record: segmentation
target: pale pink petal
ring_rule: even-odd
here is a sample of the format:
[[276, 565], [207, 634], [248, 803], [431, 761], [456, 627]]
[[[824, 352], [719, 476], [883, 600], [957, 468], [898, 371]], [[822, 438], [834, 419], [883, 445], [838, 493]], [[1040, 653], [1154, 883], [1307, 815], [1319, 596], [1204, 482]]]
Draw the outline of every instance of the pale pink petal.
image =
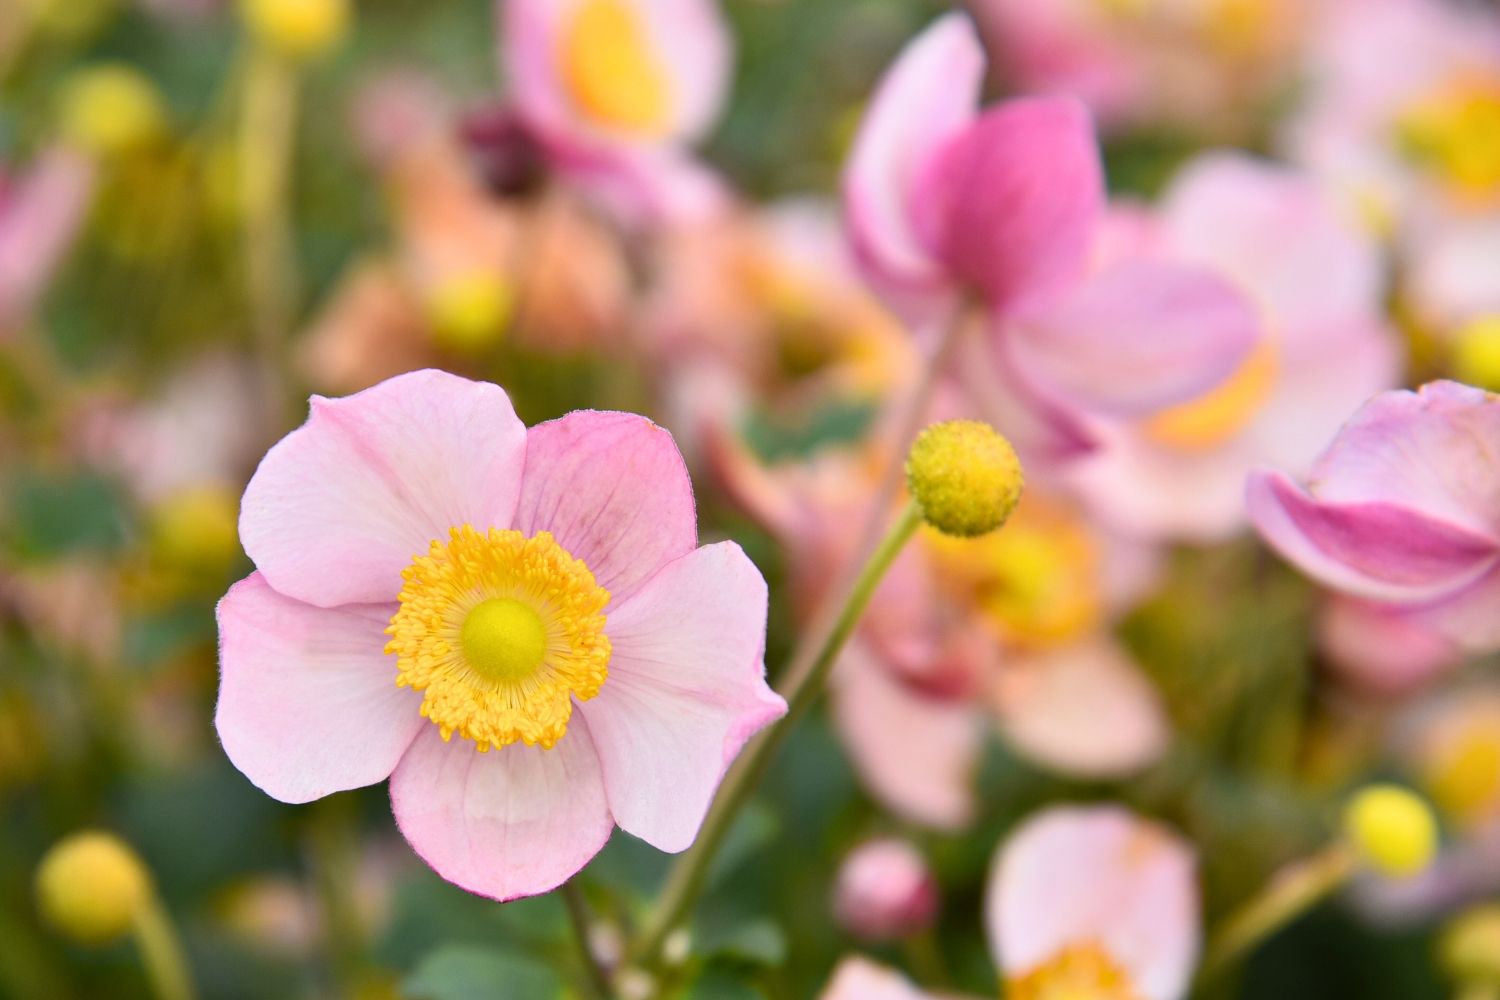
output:
[[733, 68], [733, 38], [718, 0], [641, 0], [639, 7], [644, 17], [645, 27], [666, 71], [672, 79], [672, 122], [667, 132], [674, 140], [691, 142], [703, 138], [718, 118], [726, 102]]
[[1182, 1000], [1196, 964], [1200, 938], [1200, 899], [1192, 850], [1180, 837], [1115, 805], [1083, 807], [1053, 807], [1022, 823], [996, 856], [987, 891], [986, 920], [992, 951], [1007, 978], [1023, 975], [1070, 947], [1092, 944], [1100, 946], [1130, 974], [1132, 990], [1146, 1000]]
[[548, 530], [569, 553], [585, 562], [599, 584], [609, 590], [617, 605], [666, 564], [696, 548], [696, 516], [691, 484], [681, 456], [669, 432], [639, 415], [613, 412], [577, 411], [534, 427], [528, 432], [525, 473], [513, 526], [527, 535]]
[[1326, 585], [1368, 599], [1407, 602], [1435, 600], [1468, 586], [1495, 566], [1500, 553], [1494, 541], [1459, 524], [1439, 520], [1412, 509], [1378, 501], [1332, 503], [1309, 495], [1281, 473], [1255, 472], [1247, 485], [1247, 502], [1250, 518], [1266, 541], [1284, 557]]
[[306, 802], [335, 792], [375, 784], [389, 776], [422, 726], [432, 727], [420, 714], [421, 694], [397, 686], [394, 660], [384, 653], [385, 630], [394, 606], [365, 605], [323, 609], [282, 596], [256, 572], [233, 586], [218, 606], [221, 681], [214, 725], [228, 757], [253, 783], [281, 802]]
[[1028, 300], [1060, 293], [1080, 278], [1089, 255], [1103, 206], [1102, 169], [1091, 121], [1083, 106], [1069, 98], [1024, 98], [1004, 102], [988, 110], [949, 142], [923, 178], [914, 199], [921, 236], [959, 282], [983, 295], [992, 309], [1006, 310]]
[[31, 309], [48, 284], [75, 237], [87, 211], [94, 186], [94, 170], [91, 164], [77, 153], [56, 149], [44, 152], [25, 174], [5, 185], [0, 194], [0, 333], [6, 324], [18, 321]]
[[248, 486], [241, 504], [240, 535], [245, 550], [272, 587], [287, 595], [321, 607], [394, 601], [401, 588], [401, 570], [454, 526], [509, 527], [517, 501], [527, 434], [501, 387], [428, 369], [398, 376], [352, 396], [334, 399], [313, 396], [309, 420], [267, 452]]
[[1491, 571], [1469, 586], [1437, 602], [1410, 609], [1414, 622], [1443, 636], [1461, 649], [1471, 653], [1484, 654], [1500, 648], [1500, 585], [1500, 567]]
[[585, 721], [575, 712], [565, 736], [551, 749], [517, 743], [480, 753], [472, 742], [458, 737], [446, 743], [435, 725], [426, 725], [390, 777], [392, 805], [397, 824], [414, 850], [443, 878], [471, 892], [501, 901], [548, 892], [573, 876], [605, 845], [613, 829], [597, 755]]
[[664, 851], [679, 852], [691, 844], [724, 773], [750, 736], [786, 713], [786, 703], [766, 685], [763, 661], [767, 601], [765, 581], [736, 544], [726, 542], [704, 547], [670, 563], [632, 595], [609, 611], [606, 631], [612, 645], [608, 679], [595, 698], [579, 704], [599, 753], [611, 813], [620, 827]]
[[1209, 391], [1233, 373], [1253, 349], [1261, 333], [1256, 307], [1232, 286], [1212, 273], [1147, 259], [1126, 260], [1077, 285], [1062, 298], [1016, 316], [1010, 328], [1016, 341], [1011, 355], [1028, 378], [1091, 410], [1118, 415], [1141, 414], [1183, 402]]
[[1093, 778], [1119, 777], [1139, 770], [1161, 757], [1170, 735], [1168, 719], [1158, 694], [1136, 665], [1113, 642], [1098, 638], [1010, 663], [1003, 673], [994, 699], [1006, 739], [1022, 753], [1042, 765], [1072, 775]]
[[1332, 667], [1353, 683], [1387, 695], [1406, 694], [1440, 675], [1457, 663], [1461, 656], [1456, 645], [1414, 615], [1407, 608], [1336, 596], [1325, 606], [1318, 622], [1319, 645]]
[[835, 970], [833, 977], [820, 996], [820, 1000], [931, 1000], [931, 995], [920, 991], [898, 973], [862, 958], [852, 957], [843, 960]]
[[859, 776], [875, 798], [904, 818], [938, 829], [959, 829], [971, 820], [974, 807], [973, 782], [986, 726], [978, 709], [969, 702], [930, 697], [900, 682], [856, 640], [846, 648], [830, 689], [833, 722]]
[[871, 280], [883, 291], [933, 291], [943, 286], [943, 277], [933, 255], [916, 230], [913, 215], [918, 184], [941, 145], [976, 115], [985, 68], [983, 52], [971, 21], [959, 12], [938, 19], [904, 49], [877, 87], [850, 154], [842, 182], [846, 226], [857, 258]]

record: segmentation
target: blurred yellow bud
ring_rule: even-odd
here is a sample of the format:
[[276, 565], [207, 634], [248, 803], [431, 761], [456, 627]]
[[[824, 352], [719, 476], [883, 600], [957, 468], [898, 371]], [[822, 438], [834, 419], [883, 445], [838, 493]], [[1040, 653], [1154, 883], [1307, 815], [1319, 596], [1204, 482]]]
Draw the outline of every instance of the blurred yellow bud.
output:
[[1460, 329], [1454, 341], [1452, 361], [1453, 374], [1462, 382], [1492, 391], [1500, 391], [1500, 315], [1491, 315], [1476, 319]]
[[347, 32], [350, 13], [348, 0], [242, 0], [242, 11], [247, 27], [261, 43], [291, 58], [308, 59], [322, 55], [337, 45]]
[[1380, 874], [1398, 878], [1414, 875], [1425, 869], [1436, 855], [1439, 843], [1438, 826], [1432, 810], [1422, 798], [1407, 789], [1394, 785], [1383, 784], [1370, 786], [1355, 794], [1345, 807], [1344, 818], [1345, 836], [1363, 864]]
[[150, 877], [141, 859], [130, 847], [114, 835], [97, 831], [86, 831], [69, 836], [52, 847], [43, 858], [37, 870], [36, 883], [38, 906], [44, 918], [56, 929], [82, 943], [104, 944], [123, 935], [148, 903], [152, 892]]
[[428, 318], [439, 346], [459, 354], [475, 354], [495, 345], [503, 336], [511, 318], [515, 302], [514, 287], [499, 274], [489, 271], [473, 271], [442, 282], [434, 288], [427, 302]]
[[99, 156], [110, 156], [130, 152], [150, 144], [165, 132], [167, 119], [165, 107], [158, 89], [146, 76], [129, 64], [111, 63], [97, 65], [77, 72], [64, 83], [61, 96], [59, 118], [64, 136], [84, 149]]
[[228, 566], [239, 553], [238, 530], [238, 498], [231, 490], [215, 486], [200, 486], [181, 491], [168, 497], [150, 511], [148, 528], [153, 554], [171, 566], [186, 568], [219, 569]]
[[1489, 904], [1474, 907], [1462, 913], [1447, 926], [1439, 940], [1439, 960], [1445, 972], [1461, 985], [1473, 985], [1500, 986], [1500, 904]]
[[1021, 465], [1010, 443], [989, 425], [972, 420], [955, 420], [932, 425], [919, 434], [908, 455], [906, 470], [908, 486], [927, 523], [945, 534], [963, 537], [977, 537], [999, 528], [1007, 520], [1020, 499], [1024, 483]]

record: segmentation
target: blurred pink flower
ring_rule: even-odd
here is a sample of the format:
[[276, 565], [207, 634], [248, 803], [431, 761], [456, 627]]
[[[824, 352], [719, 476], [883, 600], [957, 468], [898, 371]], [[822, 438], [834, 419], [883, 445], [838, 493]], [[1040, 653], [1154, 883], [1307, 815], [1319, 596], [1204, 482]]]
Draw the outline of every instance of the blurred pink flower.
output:
[[852, 957], [843, 960], [836, 969], [831, 980], [820, 995], [820, 1000], [934, 1000], [934, 995], [918, 989], [898, 973], [862, 958]]
[[1077, 413], [1133, 414], [1192, 398], [1230, 374], [1252, 348], [1258, 320], [1249, 304], [1219, 276], [1168, 260], [1123, 259], [1098, 268], [1092, 254], [1104, 207], [1102, 168], [1091, 122], [1083, 107], [1069, 98], [1027, 98], [978, 107], [985, 60], [969, 18], [955, 13], [939, 19], [903, 51], [877, 88], [846, 166], [843, 191], [848, 236], [867, 278], [914, 324], [926, 329], [952, 321], [952, 313], [968, 295], [983, 300], [991, 323], [976, 351], [961, 359], [960, 369], [984, 415], [1028, 450], [1067, 453], [1088, 448], [1077, 425]]
[[42, 152], [25, 171], [8, 175], [0, 164], [0, 335], [24, 323], [68, 251], [88, 209], [94, 185], [94, 169], [87, 159], [71, 151], [56, 147]]
[[938, 887], [925, 858], [912, 843], [898, 838], [881, 838], [858, 845], [844, 860], [839, 869], [833, 892], [833, 914], [838, 923], [855, 937], [868, 941], [888, 941], [910, 936], [928, 928], [936, 917], [939, 905]]
[[1186, 995], [1200, 947], [1200, 898], [1193, 849], [1178, 836], [1117, 806], [1052, 807], [1022, 823], [997, 854], [988, 887], [986, 909], [990, 947], [1007, 981], [1006, 995], [1020, 1000], [1066, 995], [1139, 997], [1143, 1000], [1179, 1000]]
[[501, 0], [502, 57], [515, 105], [554, 168], [628, 223], [698, 220], [719, 210], [726, 202], [720, 179], [691, 158], [686, 146], [702, 138], [718, 116], [726, 97], [732, 65], [732, 40], [715, 0]]
[[1326, 602], [1319, 616], [1318, 643], [1329, 664], [1348, 682], [1367, 691], [1391, 698], [1406, 695], [1455, 667], [1463, 656], [1456, 644], [1414, 618], [1402, 608], [1336, 594]]
[[424, 370], [342, 399], [313, 398], [310, 420], [270, 449], [242, 501], [241, 538], [258, 571], [233, 587], [219, 606], [222, 675], [216, 725], [229, 759], [269, 795], [298, 803], [389, 778], [396, 822], [412, 846], [441, 876], [471, 891], [502, 900], [547, 891], [570, 877], [602, 847], [616, 824], [666, 851], [690, 845], [723, 772], [748, 737], [786, 711], [764, 680], [765, 581], [732, 542], [697, 548], [693, 495], [680, 457], [669, 434], [637, 415], [581, 411], [527, 430], [500, 387]]
[[1301, 570], [1335, 591], [1401, 608], [1412, 621], [1473, 652], [1500, 649], [1500, 470], [1495, 459], [1495, 442], [1500, 439], [1500, 397], [1452, 382], [1433, 382], [1416, 391], [1392, 391], [1377, 396], [1356, 413], [1313, 466], [1305, 489], [1281, 471], [1257, 471], [1248, 480], [1250, 518], [1268, 543]]
[[1326, 441], [1359, 403], [1396, 382], [1398, 347], [1382, 313], [1385, 284], [1377, 248], [1314, 183], [1293, 171], [1233, 153], [1209, 153], [1193, 160], [1173, 182], [1154, 216], [1127, 207], [1115, 227], [1129, 229], [1111, 252], [1176, 259], [1222, 274], [1257, 305], [1264, 320], [1254, 349], [1230, 376], [1178, 406], [1137, 414], [1133, 420], [1094, 421], [1089, 430], [1099, 447], [1068, 470], [1069, 481], [1106, 520], [1125, 531], [1152, 538], [1212, 542], [1244, 528], [1243, 477], [1257, 465], [1270, 464], [1300, 476]]

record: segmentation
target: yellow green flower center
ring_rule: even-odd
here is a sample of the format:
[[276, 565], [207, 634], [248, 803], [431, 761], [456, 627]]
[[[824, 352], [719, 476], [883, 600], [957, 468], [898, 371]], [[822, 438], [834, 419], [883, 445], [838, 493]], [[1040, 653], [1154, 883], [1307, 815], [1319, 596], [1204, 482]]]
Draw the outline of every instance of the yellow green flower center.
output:
[[455, 733], [474, 742], [481, 752], [518, 741], [550, 748], [565, 734], [575, 700], [585, 701], [597, 694], [607, 677], [611, 646], [604, 630], [609, 592], [597, 584], [587, 565], [567, 552], [547, 531], [527, 537], [514, 530], [489, 529], [486, 533], [467, 525], [452, 529], [448, 542], [436, 541], [404, 571], [399, 608], [389, 624], [386, 651], [397, 656], [397, 684], [425, 693], [420, 713], [438, 726], [445, 741]]
[[1500, 187], [1500, 77], [1483, 74], [1466, 74], [1457, 77], [1407, 108], [1396, 124], [1398, 141], [1412, 159], [1435, 174], [1461, 197], [1492, 196]]
[[1086, 943], [1067, 948], [1022, 976], [1009, 980], [1006, 991], [1007, 1000], [1140, 1000], [1127, 971], [1098, 944]]
[[603, 125], [638, 134], [657, 135], [668, 125], [671, 108], [671, 84], [652, 46], [647, 29], [633, 5], [622, 0], [580, 0], [560, 34], [559, 61], [568, 90], [578, 107]]

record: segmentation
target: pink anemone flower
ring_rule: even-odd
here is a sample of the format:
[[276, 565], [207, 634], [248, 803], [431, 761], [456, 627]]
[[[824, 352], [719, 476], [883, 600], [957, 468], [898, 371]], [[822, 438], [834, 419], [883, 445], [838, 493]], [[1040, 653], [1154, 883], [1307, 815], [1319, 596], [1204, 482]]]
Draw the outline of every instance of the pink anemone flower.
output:
[[1408, 618], [1473, 653], [1500, 649], [1500, 465], [1496, 458], [1496, 442], [1500, 440], [1500, 397], [1455, 382], [1439, 381], [1413, 391], [1387, 391], [1368, 402], [1349, 420], [1315, 464], [1304, 488], [1279, 470], [1252, 473], [1246, 490], [1251, 519], [1266, 541], [1297, 567], [1332, 590], [1399, 608]]
[[1130, 414], [1186, 400], [1226, 378], [1252, 349], [1258, 325], [1255, 309], [1228, 282], [1208, 271], [1170, 261], [1132, 258], [1097, 266], [1094, 251], [1105, 200], [1101, 163], [1091, 120], [1082, 105], [1070, 98], [1024, 98], [979, 108], [985, 61], [972, 21], [956, 12], [939, 19], [904, 50], [881, 82], [858, 134], [842, 181], [846, 228], [857, 260], [868, 280], [914, 325], [927, 329], [950, 321], [964, 299], [983, 301], [987, 322], [982, 337], [970, 337], [961, 369], [977, 404], [1020, 445], [1035, 453], [1064, 455], [1087, 449], [1088, 441], [1077, 427], [1078, 413]]
[[244, 492], [239, 533], [257, 571], [234, 586], [219, 605], [221, 684], [215, 726], [231, 761], [269, 795], [292, 804], [389, 779], [395, 822], [414, 849], [444, 878], [472, 892], [502, 900], [548, 891], [572, 876], [600, 850], [616, 825], [665, 851], [682, 851], [692, 842], [724, 770], [750, 736], [786, 711], [763, 677], [766, 583], [739, 547], [728, 541], [698, 548], [691, 483], [670, 434], [638, 415], [582, 411], [527, 429], [496, 385], [429, 370], [402, 375], [345, 399], [313, 398], [310, 419], [269, 451]]

